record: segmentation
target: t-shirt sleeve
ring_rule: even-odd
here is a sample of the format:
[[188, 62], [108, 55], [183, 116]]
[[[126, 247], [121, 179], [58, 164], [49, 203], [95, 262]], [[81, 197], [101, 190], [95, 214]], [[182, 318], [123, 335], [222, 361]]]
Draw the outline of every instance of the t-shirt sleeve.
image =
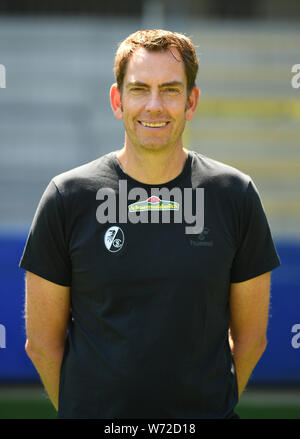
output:
[[231, 270], [231, 282], [241, 282], [255, 277], [272, 270], [280, 265], [280, 260], [275, 247], [268, 222], [264, 210], [259, 194], [255, 185], [250, 179], [243, 203], [240, 219], [239, 242]]
[[65, 286], [70, 286], [71, 282], [71, 265], [65, 233], [65, 219], [63, 201], [61, 195], [52, 179], [42, 197], [37, 208], [30, 230], [22, 257], [19, 266], [24, 269], [31, 272], [52, 282]]

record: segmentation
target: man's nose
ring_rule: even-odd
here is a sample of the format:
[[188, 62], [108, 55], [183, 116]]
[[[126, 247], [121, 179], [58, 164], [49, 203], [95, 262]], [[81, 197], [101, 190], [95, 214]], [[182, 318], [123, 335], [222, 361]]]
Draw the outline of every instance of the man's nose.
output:
[[149, 96], [147, 102], [145, 106], [146, 111], [151, 112], [158, 112], [162, 111], [163, 107], [162, 97], [161, 97], [159, 92], [155, 91], [153, 91]]

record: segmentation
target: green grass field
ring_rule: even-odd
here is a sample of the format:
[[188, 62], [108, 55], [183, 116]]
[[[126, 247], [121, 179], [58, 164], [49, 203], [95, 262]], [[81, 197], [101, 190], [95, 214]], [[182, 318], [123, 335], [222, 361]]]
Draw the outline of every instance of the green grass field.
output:
[[[300, 419], [300, 390], [275, 390], [257, 389], [255, 390], [247, 390], [243, 395], [238, 405], [236, 410], [242, 419]], [[30, 387], [10, 387], [0, 388], [0, 419], [56, 419], [56, 412], [53, 407], [42, 388], [38, 386]]]

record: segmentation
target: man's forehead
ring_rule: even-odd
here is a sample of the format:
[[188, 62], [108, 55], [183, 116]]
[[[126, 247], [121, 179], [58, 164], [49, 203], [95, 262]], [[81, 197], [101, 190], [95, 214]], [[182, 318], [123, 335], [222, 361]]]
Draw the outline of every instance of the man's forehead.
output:
[[161, 82], [180, 81], [184, 81], [185, 75], [184, 64], [179, 53], [178, 49], [174, 47], [171, 47], [163, 51], [150, 51], [144, 48], [137, 49], [131, 56], [128, 63], [125, 76], [125, 82], [142, 81], [146, 78], [149, 79], [154, 79], [161, 80]]
[[137, 62], [143, 62], [149, 58], [169, 57], [171, 61], [182, 62], [182, 59], [178, 49], [174, 46], [172, 46], [168, 47], [168, 48], [160, 50], [148, 50], [147, 48], [141, 47], [140, 47], [133, 52], [129, 60], [133, 60], [133, 59]]

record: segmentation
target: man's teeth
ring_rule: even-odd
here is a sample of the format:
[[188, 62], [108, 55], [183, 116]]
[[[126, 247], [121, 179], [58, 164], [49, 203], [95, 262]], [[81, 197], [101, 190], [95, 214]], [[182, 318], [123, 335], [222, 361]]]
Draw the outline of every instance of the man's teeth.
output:
[[168, 122], [158, 123], [148, 123], [141, 121], [141, 124], [146, 127], [161, 127], [166, 125], [167, 123]]

